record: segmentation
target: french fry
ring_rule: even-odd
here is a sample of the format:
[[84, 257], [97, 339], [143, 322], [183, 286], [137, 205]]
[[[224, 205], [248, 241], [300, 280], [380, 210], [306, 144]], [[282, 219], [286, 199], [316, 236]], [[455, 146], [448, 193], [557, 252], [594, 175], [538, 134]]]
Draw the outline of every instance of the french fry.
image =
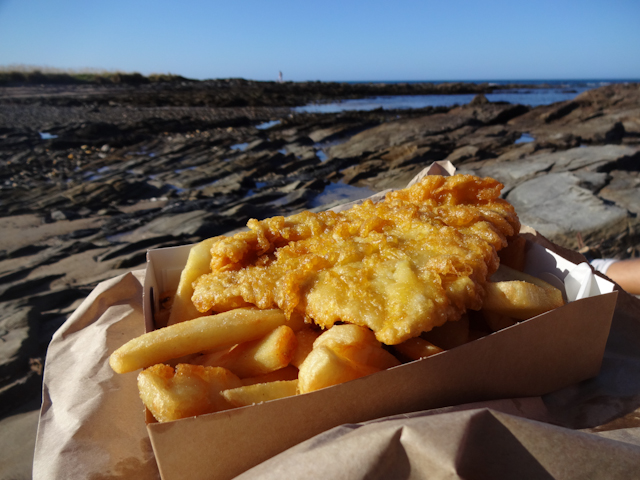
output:
[[142, 371], [138, 376], [138, 386], [141, 398], [144, 403], [158, 421], [163, 422], [229, 409], [233, 406], [221, 395], [222, 391], [242, 386], [239, 378], [227, 370], [217, 367], [207, 367], [184, 364], [177, 365], [176, 369], [167, 365], [159, 364]]
[[491, 276], [490, 281], [496, 283], [506, 281], [520, 281], [530, 283], [540, 287], [541, 288], [552, 291], [557, 289], [548, 283], [539, 278], [514, 269], [505, 265], [500, 265], [496, 272]]
[[381, 369], [387, 369], [402, 363], [394, 357], [391, 353], [382, 348], [381, 344], [376, 338], [374, 333], [366, 327], [350, 324], [344, 324], [334, 326], [322, 333], [316, 340], [313, 345], [314, 349], [323, 346], [329, 348], [338, 354], [358, 364], [366, 365]]
[[218, 237], [214, 237], [205, 240], [193, 246], [190, 251], [187, 262], [181, 274], [179, 284], [173, 300], [173, 304], [167, 325], [172, 325], [203, 316], [203, 314], [196, 309], [191, 300], [194, 291], [192, 285], [198, 277], [211, 271], [210, 263], [211, 261], [211, 247]]
[[242, 378], [251, 377], [262, 375], [281, 369], [289, 365], [296, 349], [297, 343], [296, 335], [291, 328], [285, 325], [281, 325], [262, 338], [237, 345], [231, 349], [202, 356], [194, 362], [207, 366], [218, 366], [226, 368]]
[[382, 348], [381, 344], [375, 337], [374, 333], [365, 327], [349, 324], [334, 326], [324, 332], [315, 340], [312, 350], [299, 367], [299, 381], [298, 388], [300, 393], [305, 393], [348, 381], [400, 364], [399, 360]]
[[319, 337], [322, 332], [310, 327], [306, 327], [296, 332], [296, 336], [298, 343], [294, 356], [290, 363], [296, 367], [299, 367], [313, 348], [313, 342]]
[[484, 317], [485, 322], [492, 332], [495, 332], [516, 324], [518, 322], [512, 318], [508, 316], [493, 312], [487, 311], [482, 311], [483, 319]]
[[203, 352], [199, 355], [194, 355], [188, 363], [207, 366], [219, 366], [224, 367], [227, 361], [226, 359], [237, 346], [238, 345], [233, 345], [233, 346], [224, 348], [211, 350]]
[[561, 292], [554, 287], [544, 288], [525, 281], [515, 280], [500, 282], [489, 282], [486, 287], [486, 293], [483, 307], [484, 311], [496, 313], [520, 320], [524, 320], [564, 305]]
[[563, 305], [564, 303], [562, 292], [548, 283], [538, 278], [516, 270], [501, 264], [498, 269], [492, 276], [486, 288], [486, 294], [483, 305], [483, 311], [498, 314], [520, 320], [525, 320]]
[[427, 341], [419, 337], [415, 337], [413, 338], [394, 346], [395, 350], [408, 359], [412, 360], [416, 360], [430, 356], [444, 351], [442, 348], [438, 347]]
[[153, 331], [131, 340], [111, 354], [109, 362], [113, 370], [118, 373], [126, 373], [190, 354], [207, 350], [218, 349], [253, 340], [264, 336], [279, 326], [288, 323], [281, 309], [261, 310], [242, 308], [207, 317], [201, 317]]
[[301, 365], [298, 378], [298, 389], [299, 393], [306, 393], [359, 378], [379, 371], [382, 369], [371, 366], [358, 364], [338, 354], [331, 349], [325, 346], [320, 346], [312, 350]]
[[500, 264], [511, 268], [518, 271], [523, 271], [526, 263], [526, 239], [519, 235], [509, 239], [508, 246], [497, 252], [500, 259]]
[[247, 386], [259, 383], [265, 383], [278, 381], [295, 380], [298, 378], [298, 369], [292, 365], [287, 366], [287, 367], [262, 375], [251, 377], [241, 379], [243, 385]]
[[451, 349], [466, 343], [470, 340], [470, 328], [468, 315], [464, 314], [458, 321], [449, 321], [440, 326], [422, 334], [421, 337], [431, 343], [446, 350]]
[[301, 330], [309, 327], [309, 324], [305, 322], [304, 316], [296, 312], [294, 312], [288, 320], [286, 324], [288, 326], [295, 332], [297, 332]]
[[297, 391], [298, 379], [293, 380], [269, 382], [270, 383], [260, 383], [226, 390], [220, 393], [233, 407], [240, 407], [296, 395]]

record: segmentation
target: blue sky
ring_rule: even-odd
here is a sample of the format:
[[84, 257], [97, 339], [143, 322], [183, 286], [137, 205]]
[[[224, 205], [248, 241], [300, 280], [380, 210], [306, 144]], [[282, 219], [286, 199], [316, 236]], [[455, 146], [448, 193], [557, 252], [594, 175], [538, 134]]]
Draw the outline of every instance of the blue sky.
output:
[[358, 81], [377, 80], [590, 79], [640, 79], [640, 0], [527, 1], [515, 0], [461, 1], [298, 0], [294, 1], [238, 0], [210, 1], [184, 0], [113, 0], [102, 2], [87, 0], [0, 0], [0, 66], [27, 65], [79, 70], [88, 69], [149, 73], [172, 73], [198, 79], [238, 77], [261, 80], [275, 80], [281, 70], [286, 80]]

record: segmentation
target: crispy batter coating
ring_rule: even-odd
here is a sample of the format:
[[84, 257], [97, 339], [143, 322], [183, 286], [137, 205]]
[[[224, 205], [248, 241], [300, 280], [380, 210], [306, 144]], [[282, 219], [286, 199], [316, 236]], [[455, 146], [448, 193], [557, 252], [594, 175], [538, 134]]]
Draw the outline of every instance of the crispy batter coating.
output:
[[520, 225], [513, 206], [498, 197], [502, 186], [497, 180], [466, 175], [450, 176], [428, 176], [411, 187], [387, 194], [385, 201], [374, 203], [369, 201], [342, 212], [302, 213], [288, 217], [275, 217], [260, 221], [253, 219], [248, 222], [250, 230], [230, 237], [220, 237], [212, 246], [211, 273], [203, 275], [194, 282], [193, 302], [198, 310], [219, 312], [253, 304], [262, 309], [280, 307], [288, 317], [298, 311], [325, 329], [340, 321], [369, 327], [384, 344], [397, 344], [451, 320], [457, 320], [468, 309], [480, 309], [487, 279], [498, 268], [499, 260], [496, 252], [507, 245], [507, 238], [518, 233]]

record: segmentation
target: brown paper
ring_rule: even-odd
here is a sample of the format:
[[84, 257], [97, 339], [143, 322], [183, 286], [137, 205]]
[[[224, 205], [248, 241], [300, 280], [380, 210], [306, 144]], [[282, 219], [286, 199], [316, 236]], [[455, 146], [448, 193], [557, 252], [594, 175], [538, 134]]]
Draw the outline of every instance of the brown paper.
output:
[[533, 399], [521, 399], [419, 413], [360, 424], [340, 426], [304, 442], [240, 475], [237, 480], [278, 480], [284, 478], [383, 478], [403, 479], [418, 478], [439, 479], [556, 479], [573, 478], [628, 479], [637, 478], [640, 464], [640, 447], [583, 433], [571, 431], [538, 421], [545, 419], [544, 407]]
[[[542, 398], [507, 400], [405, 415], [339, 427], [306, 441], [245, 473], [242, 478], [346, 478], [375, 476], [379, 478], [579, 478], [633, 478], [631, 466], [640, 464], [640, 417], [635, 413], [640, 405], [640, 302], [621, 291], [599, 376], [556, 391]], [[46, 359], [44, 396], [34, 462], [34, 478], [158, 478], [158, 470], [150, 448], [135, 380], [136, 374], [114, 375], [106, 360], [114, 349], [143, 332], [141, 271], [102, 283], [53, 337]], [[222, 432], [230, 446], [230, 455], [243, 456], [243, 443], [237, 441], [237, 426]], [[157, 430], [168, 432], [177, 425], [192, 423], [196, 429], [198, 418], [156, 425]], [[200, 438], [193, 442], [205, 455], [214, 457], [220, 453], [207, 446], [207, 438]], [[286, 400], [260, 405], [268, 409], [286, 409]], [[242, 415], [240, 409], [214, 415], [231, 418]], [[577, 428], [591, 428], [590, 433], [563, 428], [551, 423]], [[181, 478], [190, 478], [189, 466], [185, 466]], [[424, 403], [410, 409], [429, 408], [435, 404]], [[265, 443], [266, 458], [275, 454]], [[383, 415], [394, 412], [377, 411], [372, 407], [373, 415]], [[329, 404], [327, 412], [341, 407]], [[593, 313], [589, 308], [582, 315], [588, 317]], [[311, 410], [309, 417], [324, 413]], [[283, 430], [295, 430], [285, 423]], [[197, 438], [194, 429], [187, 434]]]
[[33, 479], [55, 479], [70, 478], [87, 479], [134, 478], [142, 480], [159, 478], [155, 460], [144, 424], [143, 409], [139, 399], [135, 375], [116, 375], [109, 366], [108, 357], [111, 352], [130, 339], [145, 332], [142, 308], [142, 278], [145, 271], [137, 271], [101, 283], [54, 335], [48, 349], [44, 377], [43, 400], [35, 449]]

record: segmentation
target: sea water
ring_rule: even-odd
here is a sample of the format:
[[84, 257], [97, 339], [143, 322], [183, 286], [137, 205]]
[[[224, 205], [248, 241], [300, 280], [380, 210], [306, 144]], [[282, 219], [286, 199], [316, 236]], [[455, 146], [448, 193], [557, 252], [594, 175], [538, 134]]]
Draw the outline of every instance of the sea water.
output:
[[[477, 81], [464, 83], [485, 83], [491, 86], [508, 85], [513, 85], [517, 88], [497, 90], [492, 93], [484, 94], [490, 102], [504, 102], [525, 105], [533, 107], [571, 100], [585, 91], [613, 83], [625, 83], [625, 80], [521, 80], [519, 81]], [[359, 99], [350, 99], [336, 102], [316, 104], [316, 103], [294, 108], [295, 113], [335, 113], [343, 111], [368, 111], [380, 108], [385, 109], [416, 109], [428, 107], [449, 107], [468, 104], [476, 94], [436, 94], [434, 95], [397, 95], [381, 96]], [[425, 83], [423, 82], [348, 82], [352, 83]]]

